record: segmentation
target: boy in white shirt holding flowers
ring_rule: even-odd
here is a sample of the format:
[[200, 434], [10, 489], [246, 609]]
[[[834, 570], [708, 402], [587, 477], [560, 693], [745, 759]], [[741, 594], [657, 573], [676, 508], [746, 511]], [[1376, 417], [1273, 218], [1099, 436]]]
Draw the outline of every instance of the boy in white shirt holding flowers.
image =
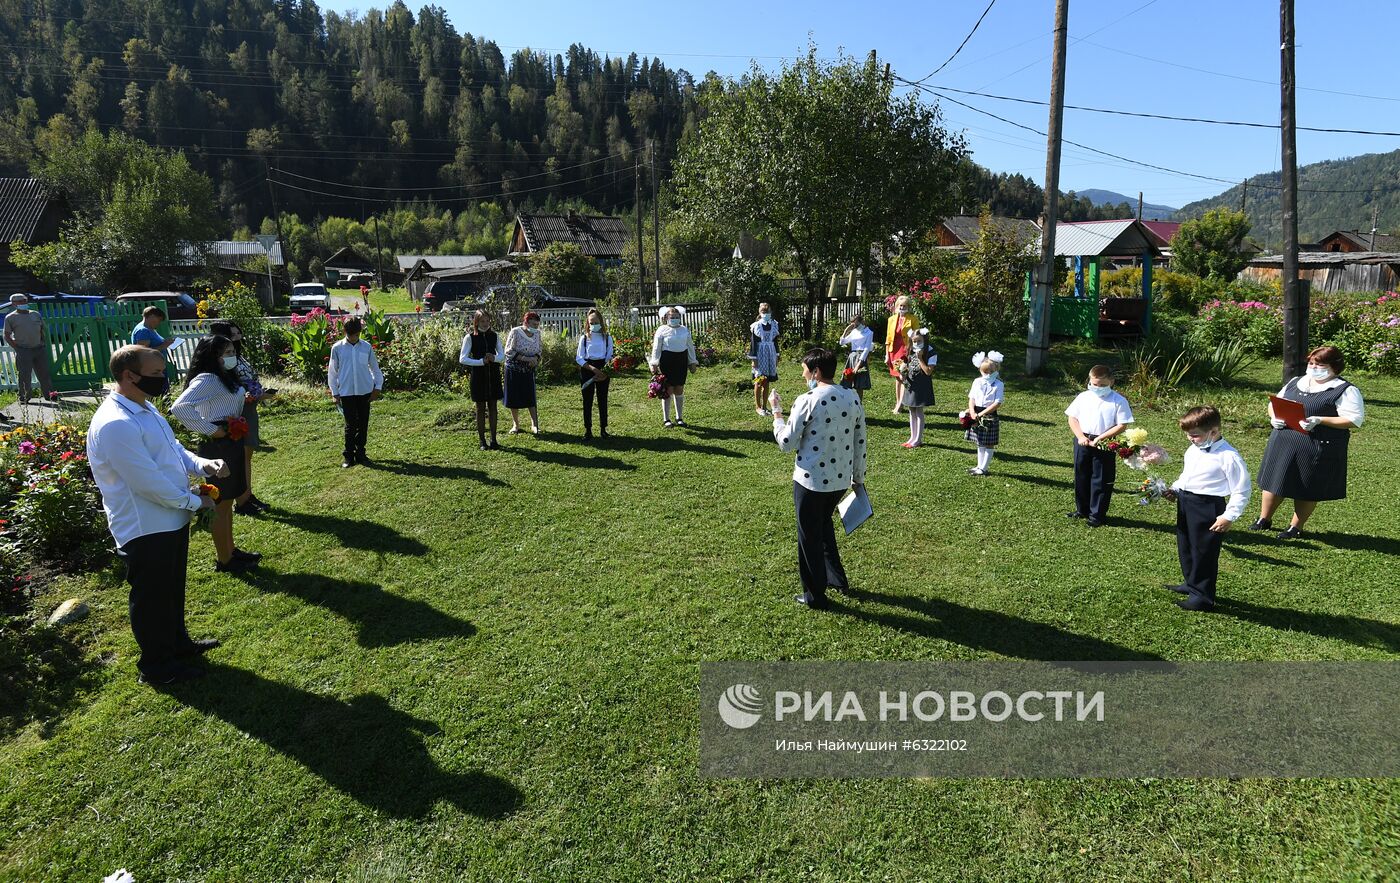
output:
[[1182, 472], [1165, 496], [1178, 503], [1177, 526], [1178, 549], [1183, 581], [1166, 587], [1187, 597], [1176, 603], [1187, 611], [1209, 611], [1215, 607], [1219, 554], [1224, 534], [1247, 506], [1251, 490], [1250, 475], [1242, 457], [1221, 435], [1221, 415], [1213, 406], [1199, 406], [1188, 410], [1178, 422], [1191, 444], [1185, 455]]
[[1089, 373], [1087, 389], [1079, 394], [1065, 411], [1069, 427], [1075, 438], [1074, 459], [1074, 482], [1075, 508], [1067, 517], [1087, 520], [1088, 527], [1095, 528], [1105, 524], [1113, 490], [1119, 456], [1116, 452], [1099, 447], [1099, 443], [1116, 437], [1135, 421], [1127, 399], [1113, 389], [1114, 375], [1108, 366], [1100, 364], [1092, 367]]

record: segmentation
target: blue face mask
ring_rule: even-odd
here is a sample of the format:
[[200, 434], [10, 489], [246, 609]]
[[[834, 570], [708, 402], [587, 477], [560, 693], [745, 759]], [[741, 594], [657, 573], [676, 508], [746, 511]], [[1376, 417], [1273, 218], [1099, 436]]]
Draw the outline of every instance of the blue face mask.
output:
[[680, 319], [676, 318], [671, 318], [667, 321], [670, 327], [680, 327], [681, 323]]
[[818, 385], [819, 381], [815, 378], [807, 381], [809, 391], [810, 390], [814, 390]]
[[1193, 443], [1196, 448], [1204, 452], [1208, 452], [1213, 445], [1218, 439], [1207, 439], [1202, 441]]
[[1104, 386], [1089, 385], [1087, 390], [1100, 398], [1107, 398], [1112, 392], [1112, 387]]
[[986, 379], [990, 382], [995, 382], [999, 376], [999, 372], [994, 372], [989, 373], [985, 375]]
[[592, 333], [597, 333], [601, 332], [602, 328], [601, 324], [594, 323], [590, 325], [590, 329]]

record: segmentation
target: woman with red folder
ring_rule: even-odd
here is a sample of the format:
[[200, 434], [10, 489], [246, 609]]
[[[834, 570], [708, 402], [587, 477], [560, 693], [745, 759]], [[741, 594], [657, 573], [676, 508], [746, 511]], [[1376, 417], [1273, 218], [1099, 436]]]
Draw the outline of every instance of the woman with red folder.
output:
[[1257, 476], [1262, 498], [1260, 518], [1251, 525], [1251, 530], [1270, 530], [1273, 515], [1286, 497], [1294, 501], [1294, 515], [1288, 528], [1278, 533], [1279, 539], [1297, 539], [1320, 501], [1346, 498], [1347, 451], [1350, 432], [1364, 422], [1364, 402], [1358, 389], [1340, 376], [1344, 366], [1343, 353], [1335, 347], [1325, 346], [1314, 349], [1309, 355], [1306, 375], [1289, 380], [1277, 397], [1301, 405], [1304, 417], [1296, 424], [1270, 402], [1269, 411], [1273, 429]]

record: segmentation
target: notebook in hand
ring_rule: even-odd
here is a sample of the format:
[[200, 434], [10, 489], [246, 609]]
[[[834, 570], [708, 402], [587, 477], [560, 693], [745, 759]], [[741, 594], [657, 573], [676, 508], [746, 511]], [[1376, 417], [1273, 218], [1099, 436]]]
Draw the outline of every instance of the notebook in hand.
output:
[[846, 535], [851, 534], [873, 514], [868, 494], [864, 485], [860, 485], [838, 503], [838, 510]]
[[1306, 430], [1301, 425], [1306, 416], [1304, 408], [1301, 403], [1270, 395], [1270, 401], [1274, 414], [1277, 418], [1286, 422], [1290, 429], [1306, 434]]

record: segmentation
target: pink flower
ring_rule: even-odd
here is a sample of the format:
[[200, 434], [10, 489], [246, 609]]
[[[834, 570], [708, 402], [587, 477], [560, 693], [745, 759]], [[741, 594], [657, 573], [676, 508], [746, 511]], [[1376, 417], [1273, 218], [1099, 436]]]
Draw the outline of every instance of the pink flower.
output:
[[27, 440], [21, 442], [19, 446], [19, 452], [23, 455], [33, 455], [37, 449], [36, 445], [32, 442]]

